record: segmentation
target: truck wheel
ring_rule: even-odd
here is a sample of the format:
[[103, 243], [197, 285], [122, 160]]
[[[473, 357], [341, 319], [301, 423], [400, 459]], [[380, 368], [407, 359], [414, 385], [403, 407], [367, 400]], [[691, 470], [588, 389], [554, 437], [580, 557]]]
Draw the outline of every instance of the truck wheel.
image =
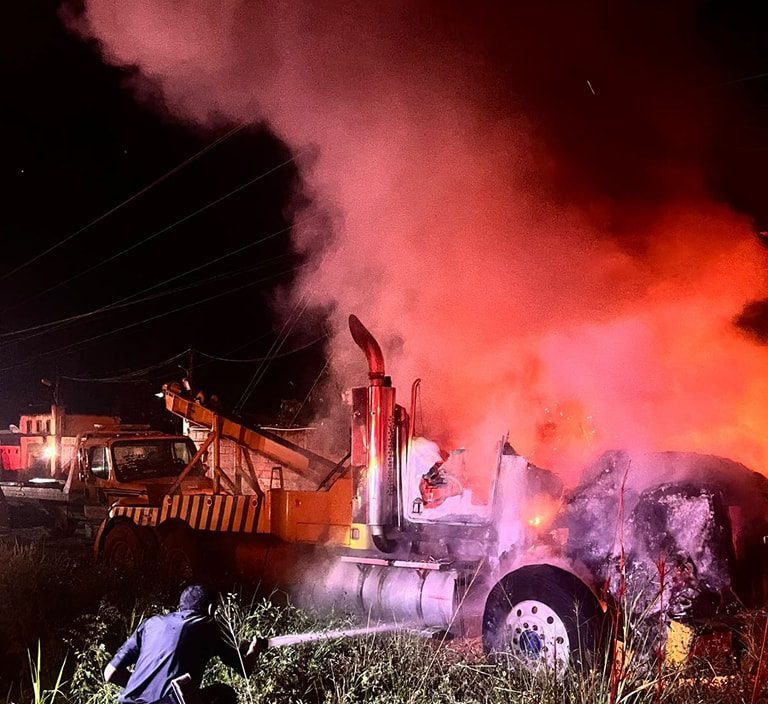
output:
[[140, 568], [145, 564], [151, 553], [151, 541], [143, 528], [127, 522], [122, 522], [113, 526], [105, 536], [102, 552], [102, 558], [107, 566], [114, 569], [127, 570], [135, 570]]
[[187, 528], [179, 526], [171, 526], [160, 530], [160, 566], [166, 578], [172, 581], [183, 582], [193, 580], [201, 575], [202, 565], [199, 548], [193, 532]]
[[537, 670], [547, 667], [563, 673], [569, 666], [583, 667], [592, 663], [599, 650], [605, 622], [604, 615], [596, 598], [583, 582], [569, 572], [547, 565], [534, 565], [520, 568], [501, 579], [492, 589], [486, 602], [483, 619], [483, 641], [486, 652], [495, 659], [507, 658], [528, 669]]

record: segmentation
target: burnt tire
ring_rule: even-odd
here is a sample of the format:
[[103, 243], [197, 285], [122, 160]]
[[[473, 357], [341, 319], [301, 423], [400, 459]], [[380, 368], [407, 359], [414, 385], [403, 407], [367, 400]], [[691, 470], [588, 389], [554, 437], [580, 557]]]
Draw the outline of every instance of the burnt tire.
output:
[[571, 667], [578, 669], [590, 666], [599, 658], [607, 628], [607, 621], [596, 597], [581, 580], [566, 571], [547, 565], [536, 565], [523, 567], [506, 575], [492, 589], [487, 599], [483, 617], [483, 643], [487, 654], [494, 660], [503, 661], [532, 670], [553, 669], [562, 672]]
[[183, 526], [162, 526], [159, 532], [160, 542], [159, 558], [161, 574], [168, 580], [175, 583], [188, 582], [203, 576], [203, 562], [197, 540], [192, 530]]
[[126, 521], [115, 524], [105, 536], [101, 553], [101, 557], [104, 563], [110, 568], [123, 571], [134, 571], [143, 568], [154, 554], [154, 545], [151, 535], [147, 529]]

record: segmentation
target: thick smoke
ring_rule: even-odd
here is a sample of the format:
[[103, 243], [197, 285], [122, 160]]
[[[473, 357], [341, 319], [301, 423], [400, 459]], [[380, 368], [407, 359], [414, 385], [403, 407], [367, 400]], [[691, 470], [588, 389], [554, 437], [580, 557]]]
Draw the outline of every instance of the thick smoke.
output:
[[82, 35], [96, 39], [106, 62], [137, 69], [132, 84], [144, 96], [163, 95], [163, 108], [181, 119], [204, 124], [219, 120], [264, 120], [299, 153], [312, 206], [297, 216], [295, 247], [311, 256], [312, 270], [297, 281], [291, 296], [328, 311], [334, 333], [328, 353], [343, 385], [362, 383], [365, 373], [345, 326], [348, 313], [355, 312], [382, 341], [402, 403], [413, 378], [424, 379], [424, 429], [447, 447], [489, 448], [507, 430], [515, 449], [564, 472], [606, 447], [695, 450], [724, 454], [759, 469], [766, 464], [768, 354], [733, 323], [750, 300], [766, 297], [765, 257], [747, 221], [707, 195], [699, 160], [706, 149], [708, 126], [695, 99], [674, 87], [690, 80], [697, 53], [681, 22], [659, 22], [670, 18], [619, 16], [609, 3], [562, 5], [560, 14], [534, 10], [453, 16], [450, 2], [431, 9], [418, 3], [161, 0], [86, 0], [84, 11], [67, 19]]

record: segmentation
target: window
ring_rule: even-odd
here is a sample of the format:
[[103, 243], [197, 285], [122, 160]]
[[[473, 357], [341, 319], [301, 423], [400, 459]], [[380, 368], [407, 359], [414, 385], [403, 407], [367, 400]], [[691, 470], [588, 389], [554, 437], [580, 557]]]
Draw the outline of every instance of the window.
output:
[[106, 448], [102, 446], [90, 448], [89, 455], [89, 465], [91, 474], [97, 478], [108, 479], [109, 475], [109, 471]]
[[[177, 476], [189, 464], [195, 453], [195, 448], [190, 440], [157, 439], [150, 438], [140, 440], [115, 442], [112, 447], [116, 479], [123, 481], [130, 481], [139, 477], [164, 477]], [[199, 461], [191, 473], [200, 475], [204, 471]]]

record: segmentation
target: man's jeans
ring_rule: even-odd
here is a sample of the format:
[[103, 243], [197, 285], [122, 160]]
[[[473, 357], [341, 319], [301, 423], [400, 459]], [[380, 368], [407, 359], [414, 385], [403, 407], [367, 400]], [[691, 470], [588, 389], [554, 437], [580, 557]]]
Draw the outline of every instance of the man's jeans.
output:
[[[223, 683], [217, 683], [203, 688], [199, 692], [199, 698], [203, 704], [237, 704], [237, 696], [234, 690], [230, 686]], [[165, 697], [154, 704], [189, 704], [185, 702], [180, 702], [174, 694], [170, 694]]]

